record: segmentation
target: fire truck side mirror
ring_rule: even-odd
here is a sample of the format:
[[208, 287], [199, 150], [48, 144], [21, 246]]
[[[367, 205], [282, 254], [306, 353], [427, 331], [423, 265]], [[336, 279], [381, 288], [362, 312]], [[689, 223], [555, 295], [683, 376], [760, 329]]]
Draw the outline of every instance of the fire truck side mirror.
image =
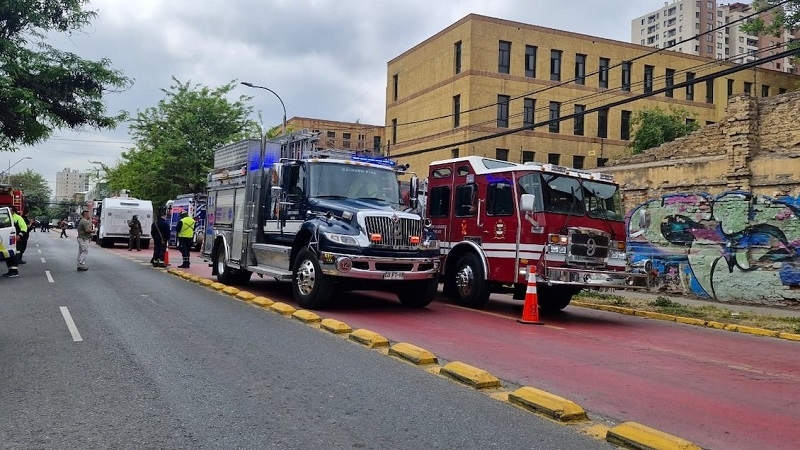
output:
[[419, 189], [419, 178], [416, 176], [412, 176], [410, 180], [409, 200], [411, 208], [416, 209], [418, 205]]
[[520, 202], [520, 211], [524, 213], [535, 212], [535, 195], [531, 194], [522, 194]]
[[274, 163], [272, 169], [271, 179], [270, 185], [274, 188], [275, 186], [280, 187], [282, 186], [283, 176], [283, 164], [279, 163]]

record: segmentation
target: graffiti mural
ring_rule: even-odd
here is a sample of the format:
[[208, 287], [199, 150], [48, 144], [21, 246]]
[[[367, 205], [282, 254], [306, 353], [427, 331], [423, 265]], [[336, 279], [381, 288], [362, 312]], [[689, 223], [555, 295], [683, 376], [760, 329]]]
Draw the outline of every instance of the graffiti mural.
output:
[[800, 304], [800, 200], [792, 197], [774, 198], [747, 192], [731, 191], [715, 197], [705, 193], [690, 193], [670, 194], [635, 207], [627, 217], [628, 245], [634, 267], [650, 274], [652, 289], [670, 293], [688, 293], [722, 302], [752, 303], [784, 306]]

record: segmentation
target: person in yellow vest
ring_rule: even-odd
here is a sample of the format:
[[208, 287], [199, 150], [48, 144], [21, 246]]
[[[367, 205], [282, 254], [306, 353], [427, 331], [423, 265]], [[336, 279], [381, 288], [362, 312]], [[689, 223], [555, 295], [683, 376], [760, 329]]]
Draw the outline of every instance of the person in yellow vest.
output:
[[11, 278], [19, 276], [18, 271], [18, 265], [20, 264], [23, 253], [27, 244], [28, 228], [28, 224], [24, 217], [19, 214], [14, 206], [11, 207], [12, 215], [12, 222], [15, 227], [17, 237], [16, 242], [16, 252], [13, 258], [7, 259], [8, 272], [2, 275], [4, 277]]
[[189, 217], [187, 211], [181, 211], [179, 220], [176, 231], [180, 253], [181, 251], [183, 261], [182, 265], [178, 266], [180, 268], [190, 268], [190, 251], [192, 244], [194, 234], [195, 222], [193, 218]]

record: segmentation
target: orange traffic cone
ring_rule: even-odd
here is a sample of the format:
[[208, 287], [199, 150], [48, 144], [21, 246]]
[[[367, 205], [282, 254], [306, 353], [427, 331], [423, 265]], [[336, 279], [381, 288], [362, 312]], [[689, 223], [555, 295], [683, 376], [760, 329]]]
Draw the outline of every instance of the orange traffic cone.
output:
[[535, 266], [529, 266], [528, 271], [528, 280], [524, 306], [523, 309], [522, 318], [516, 321], [523, 324], [528, 324], [543, 325], [544, 323], [539, 320], [538, 301], [536, 282], [536, 270]]
[[164, 253], [164, 260], [163, 262], [165, 266], [169, 266], [170, 265], [169, 260], [169, 249], [167, 248]]

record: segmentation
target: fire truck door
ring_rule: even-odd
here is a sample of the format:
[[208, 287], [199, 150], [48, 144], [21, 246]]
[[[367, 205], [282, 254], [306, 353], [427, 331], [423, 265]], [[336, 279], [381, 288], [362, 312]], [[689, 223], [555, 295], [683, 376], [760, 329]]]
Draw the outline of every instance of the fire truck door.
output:
[[482, 202], [478, 184], [471, 182], [456, 186], [455, 190], [453, 206], [453, 220], [451, 224], [451, 240], [455, 242], [465, 240], [469, 240], [480, 244], [483, 238], [478, 222]]
[[512, 180], [490, 180], [486, 185], [486, 191], [480, 203], [480, 222], [483, 247], [489, 259], [490, 270], [489, 279], [507, 282], [513, 282], [516, 274], [516, 264], [519, 257], [519, 248], [517, 244], [518, 216], [515, 212], [515, 206]]

